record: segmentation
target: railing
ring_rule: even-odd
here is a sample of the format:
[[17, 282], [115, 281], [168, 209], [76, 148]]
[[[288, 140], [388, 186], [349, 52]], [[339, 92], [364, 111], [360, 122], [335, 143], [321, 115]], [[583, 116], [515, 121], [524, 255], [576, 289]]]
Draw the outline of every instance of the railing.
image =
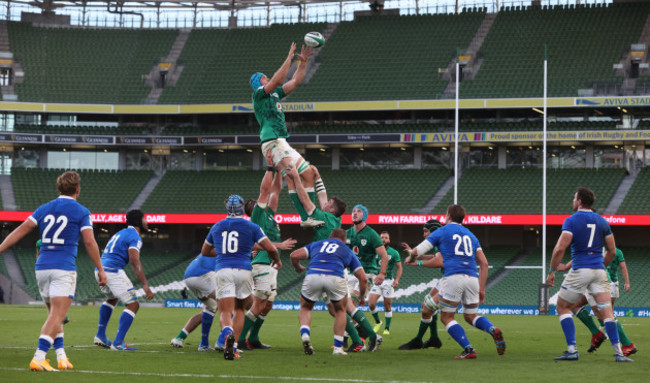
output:
[[[355, 11], [369, 10], [368, 1], [341, 1], [341, 2], [306, 4], [302, 11], [297, 7], [278, 6], [249, 8], [236, 11], [237, 27], [246, 27], [267, 26], [271, 23], [330, 22], [353, 21]], [[127, 3], [122, 10], [140, 13], [144, 16], [144, 28], [152, 29], [187, 28], [228, 28], [230, 11], [207, 8], [178, 7], [159, 8], [128, 7]], [[76, 6], [55, 9], [57, 15], [69, 15], [72, 26], [110, 28], [140, 28], [140, 18], [133, 15], [116, 15], [108, 13], [104, 8], [96, 8]], [[432, 14], [448, 14], [456, 12], [456, 0], [385, 0], [385, 9], [399, 9], [401, 15]], [[509, 8], [525, 9], [531, 6], [532, 0], [459, 0], [459, 12], [483, 9], [490, 13]], [[28, 4], [12, 1], [0, 1], [0, 19], [16, 21], [20, 21], [22, 12], [40, 13], [41, 9]], [[552, 7], [559, 6], [577, 6], [577, 4], [610, 4], [614, 0], [542, 0], [542, 6]]]

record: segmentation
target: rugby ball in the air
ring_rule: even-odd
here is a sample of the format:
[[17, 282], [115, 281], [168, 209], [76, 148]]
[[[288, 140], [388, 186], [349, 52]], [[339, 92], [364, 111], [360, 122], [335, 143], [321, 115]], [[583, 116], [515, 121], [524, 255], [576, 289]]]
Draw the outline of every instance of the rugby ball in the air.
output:
[[324, 43], [324, 38], [321, 33], [317, 32], [310, 32], [305, 35], [304, 40], [305, 44], [310, 47], [316, 48], [322, 46]]

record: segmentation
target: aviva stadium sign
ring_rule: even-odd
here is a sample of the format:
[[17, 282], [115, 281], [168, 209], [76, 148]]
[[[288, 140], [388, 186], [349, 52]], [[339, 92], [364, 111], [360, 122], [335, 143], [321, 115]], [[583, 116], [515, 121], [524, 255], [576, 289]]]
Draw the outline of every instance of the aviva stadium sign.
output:
[[[252, 103], [205, 104], [135, 105], [109, 104], [73, 104], [0, 101], [0, 111], [30, 112], [39, 113], [77, 113], [100, 114], [203, 114], [226, 113], [254, 113]], [[429, 100], [345, 101], [297, 102], [288, 101], [282, 104], [283, 110], [288, 113], [301, 112], [311, 112], [415, 110], [447, 110], [455, 108], [455, 101], [451, 99], [433, 99]], [[643, 107], [650, 106], [650, 96], [632, 96], [630, 97], [560, 97], [547, 99], [547, 106], [551, 108], [600, 107]], [[545, 100], [541, 97], [535, 98], [459, 99], [459, 109], [502, 109], [525, 108], [542, 108]]]

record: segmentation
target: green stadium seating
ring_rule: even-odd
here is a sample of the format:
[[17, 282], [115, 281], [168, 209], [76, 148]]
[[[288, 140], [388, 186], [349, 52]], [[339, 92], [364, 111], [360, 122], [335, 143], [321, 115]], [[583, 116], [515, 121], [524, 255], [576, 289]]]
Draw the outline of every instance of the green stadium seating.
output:
[[163, 92], [159, 101], [160, 104], [194, 103], [212, 103], [251, 102], [251, 89], [249, 85], [250, 75], [259, 71], [271, 76], [281, 65], [293, 41], [298, 42], [298, 51], [303, 37], [308, 31], [323, 31], [325, 23], [302, 23], [300, 24], [275, 24], [267, 28], [205, 29], [193, 29], [181, 53], [180, 60], [185, 67], [175, 86], [166, 87]]
[[96, 103], [141, 104], [152, 89], [144, 84], [144, 78], [157, 63], [168, 54], [178, 34], [177, 30], [84, 29], [70, 28], [47, 28], [35, 27], [28, 23], [7, 22], [11, 49], [16, 60], [21, 62], [25, 75], [24, 83], [15, 86], [20, 101], [56, 102], [61, 103]]
[[26, 283], [23, 288], [30, 296], [36, 299], [40, 299], [40, 296], [37, 283], [36, 282], [35, 271], [36, 253], [35, 248], [24, 248], [14, 247], [13, 251]]
[[[465, 208], [469, 214], [488, 213], [541, 213], [542, 205], [542, 169], [521, 169], [517, 168], [501, 169], [474, 169], [464, 170], [458, 182], [458, 200]], [[578, 186], [590, 187], [595, 193], [597, 198], [594, 208], [600, 211], [605, 208], [625, 175], [625, 169], [555, 169], [547, 171], [547, 213], [571, 213], [571, 200]], [[453, 202], [453, 188], [445, 196], [438, 205], [432, 209], [437, 213], [443, 213], [445, 208]]]
[[650, 190], [650, 168], [646, 167], [639, 172], [636, 179], [616, 213], [623, 214], [647, 214], [650, 206], [650, 195], [647, 190]]
[[[338, 196], [348, 203], [349, 208], [358, 203], [364, 203], [374, 213], [414, 212], [422, 207], [442, 185], [450, 175], [449, 170], [343, 170], [337, 171], [321, 170], [321, 175], [331, 196]], [[143, 210], [152, 213], [223, 213], [223, 202], [229, 194], [237, 193], [246, 199], [257, 198], [263, 173], [258, 171], [168, 171], [143, 205]], [[278, 213], [297, 213], [285, 189], [281, 194]], [[408, 182], [409, 193], [393, 193]], [[373, 193], [367, 194], [370, 189]]]
[[110, 126], [86, 126], [82, 125], [70, 126], [48, 125], [50, 126], [36, 125], [16, 124], [14, 127], [14, 131], [18, 133], [56, 134], [87, 135], [152, 135], [153, 129], [147, 126], [139, 127], [120, 126], [118, 127]]
[[615, 77], [611, 65], [619, 62], [622, 54], [629, 50], [630, 44], [638, 42], [649, 11], [647, 2], [613, 4], [605, 7], [587, 7], [581, 6], [573, 8], [555, 7], [544, 10], [539, 7], [530, 7], [524, 10], [499, 12], [480, 50], [483, 61], [474, 79], [460, 82], [460, 98], [542, 97], [543, 93], [543, 73], [544, 47], [548, 46], [548, 97], [578, 96], [578, 89], [591, 88], [594, 82], [607, 81], [622, 82], [622, 77]]
[[[153, 171], [92, 171], [85, 170], [79, 171], [82, 191], [78, 201], [92, 212], [100, 213], [107, 212], [125, 212], [141, 191], [147, 182], [153, 175]], [[50, 170], [19, 168], [14, 167], [12, 171], [12, 182], [18, 210], [25, 210], [30, 211], [47, 202], [57, 197], [56, 179], [64, 171], [60, 169], [48, 169]]]
[[644, 288], [646, 283], [650, 283], [650, 277], [647, 271], [650, 267], [650, 250], [647, 248], [632, 248], [622, 247], [630, 280], [631, 288], [629, 292], [625, 292], [624, 285], [624, 280], [619, 269], [618, 279], [619, 283], [620, 297], [616, 300], [615, 307], [647, 307], [648, 303], [647, 298], [647, 293]]
[[447, 67], [459, 48], [467, 48], [485, 16], [483, 12], [467, 12], [455, 15], [436, 15], [361, 17], [351, 22], [341, 22], [325, 44], [320, 53], [321, 64], [313, 77], [287, 98], [291, 101], [393, 100], [398, 99], [434, 99], [444, 92], [448, 82], [438, 77], [438, 70]]

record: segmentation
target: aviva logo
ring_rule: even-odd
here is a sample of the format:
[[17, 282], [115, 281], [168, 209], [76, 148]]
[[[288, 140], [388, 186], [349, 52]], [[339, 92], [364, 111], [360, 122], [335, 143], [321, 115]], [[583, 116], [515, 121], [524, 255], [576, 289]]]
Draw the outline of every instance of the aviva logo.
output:
[[232, 112], [252, 112], [253, 110], [253, 108], [248, 106], [242, 105], [238, 105], [234, 104], [236, 105], [232, 105]]
[[604, 97], [600, 98], [575, 98], [575, 105], [593, 106], [610, 107], [638, 106], [650, 106], [650, 97]]

